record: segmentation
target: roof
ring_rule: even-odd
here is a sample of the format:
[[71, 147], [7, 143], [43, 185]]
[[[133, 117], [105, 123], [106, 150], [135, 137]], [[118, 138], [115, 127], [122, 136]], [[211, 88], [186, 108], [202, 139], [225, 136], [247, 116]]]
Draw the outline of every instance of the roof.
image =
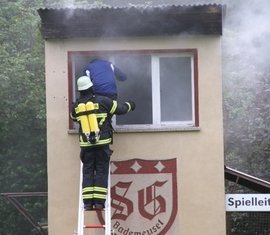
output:
[[270, 182], [266, 181], [260, 179], [255, 177], [225, 166], [225, 178], [230, 181], [236, 182], [236, 183], [251, 189], [258, 192], [263, 193], [270, 193]]
[[170, 6], [163, 6], [139, 8], [140, 7], [110, 8], [59, 8], [55, 9], [49, 8], [43, 8], [38, 10], [41, 20], [41, 30], [42, 34], [45, 39], [61, 38], [98, 37], [133, 36], [150, 36], [173, 35], [178, 35], [183, 33], [190, 34], [205, 34], [222, 35], [222, 22], [224, 6], [213, 4], [208, 5]]

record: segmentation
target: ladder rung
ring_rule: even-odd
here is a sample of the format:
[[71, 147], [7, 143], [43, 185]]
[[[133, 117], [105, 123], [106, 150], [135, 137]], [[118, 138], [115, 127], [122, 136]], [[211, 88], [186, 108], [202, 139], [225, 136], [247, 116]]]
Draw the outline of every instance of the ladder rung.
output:
[[95, 224], [91, 225], [84, 225], [84, 228], [105, 228], [105, 225], [99, 224]]

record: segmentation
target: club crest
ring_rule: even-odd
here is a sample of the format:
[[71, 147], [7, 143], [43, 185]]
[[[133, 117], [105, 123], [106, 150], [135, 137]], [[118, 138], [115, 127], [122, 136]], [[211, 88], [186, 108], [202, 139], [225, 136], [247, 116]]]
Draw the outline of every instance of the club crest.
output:
[[[114, 235], [160, 235], [167, 234], [175, 220], [177, 212], [177, 194], [176, 159], [162, 160], [152, 160], [132, 159], [125, 161], [112, 161], [111, 166], [111, 228]], [[98, 215], [100, 222], [103, 223], [104, 219], [100, 211]]]

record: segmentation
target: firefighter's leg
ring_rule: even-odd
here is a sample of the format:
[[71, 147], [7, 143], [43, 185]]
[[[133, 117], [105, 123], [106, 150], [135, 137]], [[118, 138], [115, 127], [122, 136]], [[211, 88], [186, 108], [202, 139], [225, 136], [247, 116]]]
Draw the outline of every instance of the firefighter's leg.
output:
[[98, 148], [96, 152], [97, 152], [96, 157], [96, 172], [94, 182], [94, 203], [97, 204], [102, 205], [103, 208], [106, 200], [108, 181], [108, 173], [110, 161], [110, 158], [112, 154], [112, 149], [111, 151], [108, 145], [106, 145], [106, 146]]
[[94, 172], [95, 158], [94, 154], [90, 151], [85, 151], [87, 150], [83, 149], [81, 151], [81, 160], [83, 164], [83, 174], [82, 189], [82, 193], [83, 201], [85, 205], [85, 208], [91, 209], [92, 205], [93, 205], [94, 185]]

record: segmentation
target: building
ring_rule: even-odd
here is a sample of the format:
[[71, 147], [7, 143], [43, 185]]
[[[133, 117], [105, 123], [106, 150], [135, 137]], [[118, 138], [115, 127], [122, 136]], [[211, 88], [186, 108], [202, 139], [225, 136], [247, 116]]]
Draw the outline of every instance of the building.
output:
[[[129, 81], [118, 84], [120, 99], [134, 99], [137, 105], [136, 111], [131, 115], [114, 119], [115, 131], [114, 138], [112, 164], [113, 211], [112, 226], [116, 234], [145, 234], [194, 235], [198, 234], [219, 235], [225, 234], [224, 176], [221, 65], [221, 43], [223, 12], [225, 8], [221, 5], [209, 5], [179, 6], [167, 6], [140, 8], [52, 9], [38, 9], [41, 20], [41, 29], [45, 42], [48, 166], [48, 210], [49, 235], [70, 234], [77, 229], [77, 215], [79, 196], [79, 182], [80, 168], [78, 138], [76, 128], [69, 120], [70, 105], [76, 98], [76, 79], [80, 74], [84, 65], [98, 55], [111, 60], [127, 73]], [[91, 220], [97, 220], [96, 216], [92, 214]], [[104, 234], [95, 230], [92, 234]]]

